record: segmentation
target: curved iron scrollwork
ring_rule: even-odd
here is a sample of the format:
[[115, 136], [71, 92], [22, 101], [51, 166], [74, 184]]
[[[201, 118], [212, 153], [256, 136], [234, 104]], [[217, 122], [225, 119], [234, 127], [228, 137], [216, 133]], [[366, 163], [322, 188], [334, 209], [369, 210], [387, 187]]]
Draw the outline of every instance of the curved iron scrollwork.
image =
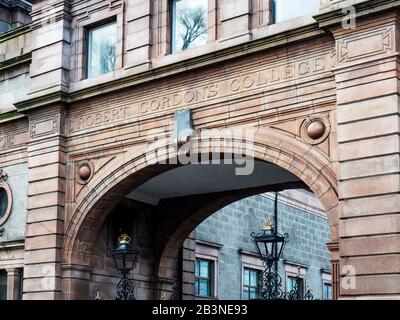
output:
[[134, 287], [132, 282], [127, 276], [128, 273], [124, 272], [123, 271], [122, 277], [118, 283], [117, 286], [117, 293], [116, 300], [136, 300], [136, 298], [134, 292]]
[[307, 290], [304, 296], [304, 300], [314, 300], [314, 296], [313, 295], [309, 284], [307, 284]]
[[266, 267], [261, 278], [262, 283], [261, 286], [260, 294], [263, 299], [270, 300], [277, 300], [281, 299], [284, 295], [284, 293], [282, 289], [282, 279], [278, 273], [274, 271], [271, 265], [266, 265]]
[[283, 290], [282, 278], [276, 271], [274, 266], [270, 263], [264, 262], [264, 271], [262, 276], [260, 282], [259, 298], [267, 300], [314, 300], [314, 298], [309, 284], [307, 284], [307, 289], [304, 295], [302, 293], [303, 291], [299, 285], [302, 282], [299, 276], [292, 290], [287, 292]]

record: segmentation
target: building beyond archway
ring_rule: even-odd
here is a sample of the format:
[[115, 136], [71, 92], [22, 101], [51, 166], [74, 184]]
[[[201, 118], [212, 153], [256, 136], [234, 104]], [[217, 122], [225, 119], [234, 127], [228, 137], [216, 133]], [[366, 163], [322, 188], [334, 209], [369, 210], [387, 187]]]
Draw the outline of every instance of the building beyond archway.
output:
[[[277, 265], [277, 270], [281, 280], [280, 287], [283, 292], [291, 292], [296, 298], [305, 299], [306, 292], [310, 292], [315, 300], [327, 300], [332, 299], [332, 276], [330, 253], [326, 246], [330, 239], [330, 228], [324, 211], [316, 198], [310, 192], [300, 189], [296, 189], [273, 193], [265, 193], [243, 199], [233, 203], [216, 212], [199, 225], [185, 242], [181, 257], [182, 263], [181, 278], [185, 280], [185, 285], [180, 289], [188, 289], [189, 285], [193, 283], [195, 299], [206, 300], [212, 299], [225, 300], [251, 300], [259, 297], [264, 268], [250, 235], [254, 232], [260, 232], [263, 224], [269, 219], [273, 221], [277, 220], [278, 233], [288, 237], [282, 257]], [[275, 217], [275, 200], [277, 200], [276, 213]], [[195, 271], [193, 275], [193, 264]]]

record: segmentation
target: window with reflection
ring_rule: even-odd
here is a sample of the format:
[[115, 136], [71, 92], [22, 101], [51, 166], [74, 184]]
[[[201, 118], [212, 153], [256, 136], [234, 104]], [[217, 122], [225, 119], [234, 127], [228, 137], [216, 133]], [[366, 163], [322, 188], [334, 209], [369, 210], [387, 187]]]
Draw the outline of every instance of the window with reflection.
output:
[[117, 29], [117, 22], [112, 22], [88, 30], [88, 49], [87, 58], [88, 56], [87, 65], [87, 77], [92, 78], [115, 70], [116, 58]]
[[318, 12], [320, 7], [320, 0], [274, 0], [274, 5], [275, 11], [274, 9], [275, 22], [277, 23], [294, 18], [300, 16], [304, 15], [311, 14]]
[[173, 0], [171, 2], [172, 24], [171, 28], [172, 40], [172, 51], [173, 53], [182, 51], [202, 45], [207, 43], [208, 37], [208, 0]]
[[323, 299], [326, 300], [332, 300], [332, 285], [329, 283], [324, 283], [323, 286]]
[[248, 300], [257, 299], [259, 290], [261, 272], [258, 270], [248, 268], [244, 268], [243, 279], [243, 298], [244, 300]]
[[203, 297], [211, 297], [213, 292], [212, 291], [212, 267], [213, 261], [202, 259], [196, 259], [195, 270], [195, 295]]
[[287, 278], [286, 291], [290, 293], [290, 292], [294, 292], [296, 291], [298, 293], [299, 297], [303, 297], [304, 295], [304, 279], [296, 277], [288, 276]]

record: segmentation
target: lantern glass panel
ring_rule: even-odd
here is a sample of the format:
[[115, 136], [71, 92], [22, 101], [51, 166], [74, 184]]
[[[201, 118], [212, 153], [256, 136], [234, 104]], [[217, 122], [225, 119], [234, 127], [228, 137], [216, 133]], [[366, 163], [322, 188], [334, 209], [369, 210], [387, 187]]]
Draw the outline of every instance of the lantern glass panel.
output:
[[133, 269], [136, 258], [138, 253], [138, 249], [134, 246], [129, 244], [120, 244], [119, 246], [115, 247], [112, 251], [112, 255], [117, 269], [121, 271]]

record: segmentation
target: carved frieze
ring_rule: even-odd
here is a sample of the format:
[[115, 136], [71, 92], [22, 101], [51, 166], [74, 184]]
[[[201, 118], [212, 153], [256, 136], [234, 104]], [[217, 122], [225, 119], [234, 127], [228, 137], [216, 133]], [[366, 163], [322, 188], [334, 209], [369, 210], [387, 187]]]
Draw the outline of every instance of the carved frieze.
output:
[[0, 151], [11, 149], [20, 146], [24, 144], [28, 141], [28, 132], [14, 133], [12, 131], [12, 133], [0, 136]]
[[48, 119], [42, 119], [32, 120], [30, 123], [30, 138], [36, 138], [48, 135], [55, 134], [59, 133], [60, 123], [60, 116], [56, 116]]
[[0, 136], [0, 150], [5, 150], [11, 148], [13, 144], [13, 136], [11, 133], [10, 135], [6, 135]]
[[[169, 113], [182, 108], [193, 108], [209, 104], [231, 101], [254, 95], [261, 94], [282, 88], [299, 84], [314, 79], [324, 77], [334, 66], [334, 52], [330, 49], [325, 49], [311, 54], [249, 67], [245, 70], [233, 70], [213, 79], [199, 81], [190, 86], [186, 84], [171, 87], [160, 90], [143, 90], [132, 94], [129, 104], [117, 107], [113, 106], [96, 111], [91, 109], [83, 110], [76, 114], [71, 113], [67, 120], [67, 132], [71, 134], [101, 127], [127, 119], [139, 118], [144, 119]], [[135, 100], [135, 94], [141, 95]]]

